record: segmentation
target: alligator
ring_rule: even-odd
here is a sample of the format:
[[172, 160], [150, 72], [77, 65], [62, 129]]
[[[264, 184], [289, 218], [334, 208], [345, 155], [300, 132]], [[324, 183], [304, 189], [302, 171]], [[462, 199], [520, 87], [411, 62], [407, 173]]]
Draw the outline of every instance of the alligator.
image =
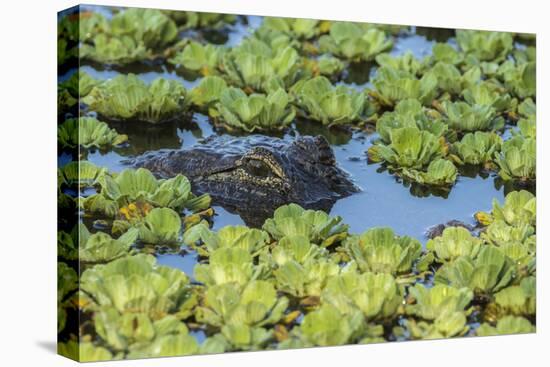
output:
[[189, 148], [177, 150], [163, 150], [147, 152], [128, 162], [134, 166], [148, 168], [158, 178], [167, 178], [182, 174], [188, 177], [191, 182], [193, 191], [198, 194], [207, 193], [211, 196], [214, 204], [240, 216], [247, 225], [259, 228], [267, 218], [271, 217], [275, 209], [284, 204], [296, 203], [307, 209], [312, 209], [329, 211], [336, 200], [350, 195], [360, 190], [352, 181], [349, 175], [337, 165], [334, 153], [326, 139], [321, 136], [300, 136], [290, 140], [258, 135], [239, 137], [213, 135]]

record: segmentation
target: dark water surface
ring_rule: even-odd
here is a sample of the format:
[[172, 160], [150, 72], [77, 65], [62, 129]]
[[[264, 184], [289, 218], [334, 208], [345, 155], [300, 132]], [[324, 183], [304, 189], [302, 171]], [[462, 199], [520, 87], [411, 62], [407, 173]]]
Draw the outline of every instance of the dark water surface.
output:
[[[322, 134], [331, 142], [338, 162], [353, 178], [362, 191], [335, 203], [330, 214], [343, 216], [343, 222], [350, 225], [352, 233], [360, 233], [374, 226], [390, 226], [399, 234], [413, 236], [425, 243], [424, 233], [428, 227], [454, 219], [469, 223], [473, 222], [472, 216], [476, 211], [490, 209], [493, 198], [503, 200], [504, 189], [496, 185], [494, 176], [472, 178], [461, 176], [448, 195], [439, 196], [418, 188], [405, 185], [377, 164], [368, 164], [365, 153], [377, 135], [361, 131], [353, 132], [338, 130], [329, 130], [317, 124], [300, 121], [284, 138], [291, 139], [297, 134], [310, 135]], [[93, 152], [88, 153], [88, 160], [100, 166], [105, 166], [115, 173], [125, 168], [123, 160], [150, 150], [166, 148], [176, 149], [190, 147], [200, 139], [216, 133], [204, 115], [196, 114], [184, 121], [158, 126], [143, 126], [130, 123], [113, 125], [119, 132], [129, 135], [129, 146], [115, 149], [109, 153]], [[396, 55], [409, 51], [419, 58], [429, 55], [433, 43], [437, 41], [455, 42], [447, 30], [438, 30], [412, 27], [412, 31], [398, 35], [392, 53]], [[200, 79], [189, 80], [167, 67], [155, 66], [149, 70], [131, 70], [147, 83], [158, 77], [174, 79], [184, 84], [186, 88], [192, 88]], [[191, 276], [193, 267], [197, 261], [197, 254], [184, 251], [176, 254], [158, 254], [159, 263], [181, 269]], [[341, 83], [360, 89], [369, 85], [369, 79], [376, 68], [372, 65], [355, 65]], [[227, 46], [238, 44], [251, 30], [261, 24], [261, 17], [248, 17], [248, 26], [241, 23], [231, 27], [225, 37]], [[214, 207], [216, 214], [214, 218], [214, 230], [226, 225], [243, 224], [239, 215], [229, 213], [221, 207]], [[88, 65], [81, 68], [96, 79], [107, 79], [118, 75], [119, 71], [98, 68]], [[65, 79], [70, 75], [65, 75], [59, 79]]]

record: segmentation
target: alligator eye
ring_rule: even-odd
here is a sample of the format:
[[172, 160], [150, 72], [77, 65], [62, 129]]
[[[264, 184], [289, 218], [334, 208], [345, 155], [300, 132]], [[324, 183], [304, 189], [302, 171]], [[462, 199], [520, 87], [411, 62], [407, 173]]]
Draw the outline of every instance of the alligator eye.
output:
[[264, 177], [270, 176], [271, 174], [271, 170], [268, 165], [261, 161], [254, 159], [252, 159], [247, 162], [247, 169], [249, 173], [255, 176]]

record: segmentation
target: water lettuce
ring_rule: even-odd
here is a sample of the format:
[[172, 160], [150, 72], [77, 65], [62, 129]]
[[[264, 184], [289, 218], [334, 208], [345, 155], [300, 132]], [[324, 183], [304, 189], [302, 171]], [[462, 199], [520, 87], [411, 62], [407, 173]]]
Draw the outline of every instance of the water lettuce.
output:
[[373, 228], [359, 235], [355, 235], [348, 238], [344, 243], [344, 249], [351, 259], [355, 261], [360, 270], [364, 272], [385, 273], [395, 275], [409, 275], [413, 270], [413, 263], [420, 257], [422, 250], [422, 246], [419, 241], [411, 237], [405, 236], [398, 236], [389, 228]]
[[401, 176], [407, 179], [423, 185], [444, 186], [452, 185], [456, 180], [458, 172], [454, 164], [448, 160], [437, 158], [429, 163], [425, 171], [413, 169], [403, 168], [401, 171]]
[[199, 110], [212, 115], [218, 114], [214, 107], [220, 100], [221, 95], [228, 87], [224, 79], [218, 76], [207, 76], [201, 79], [200, 83], [191, 90], [188, 97], [191, 104]]
[[496, 134], [491, 132], [486, 132], [476, 131], [478, 132], [465, 134], [459, 142], [455, 142], [452, 147], [454, 154], [453, 158], [457, 163], [462, 164], [482, 165], [486, 166], [492, 162], [495, 156], [499, 151], [502, 144], [502, 138]]
[[[83, 200], [82, 204], [85, 210], [92, 212], [98, 212], [111, 217], [121, 214], [127, 219], [131, 219], [131, 211], [129, 205], [144, 202], [153, 207], [166, 207], [180, 211], [186, 208], [192, 211], [204, 210], [210, 206], [211, 198], [207, 195], [195, 196], [191, 191], [191, 185], [188, 179], [181, 175], [165, 180], [155, 178], [151, 172], [143, 168], [136, 169], [126, 169], [114, 176], [110, 175], [103, 175], [99, 183], [101, 189], [98, 194], [92, 195]], [[124, 207], [126, 211], [120, 212]]]
[[426, 320], [435, 320], [441, 315], [455, 312], [470, 313], [469, 305], [473, 298], [473, 292], [467, 288], [457, 288], [442, 284], [437, 284], [429, 288], [421, 284], [417, 284], [409, 288], [409, 296], [414, 303], [407, 304], [405, 308], [407, 314], [416, 316]]
[[500, 177], [505, 180], [516, 180], [522, 182], [536, 179], [536, 140], [533, 138], [526, 138], [518, 135], [508, 140], [503, 143], [501, 153], [496, 157], [496, 162], [500, 169], [499, 172]]
[[331, 217], [323, 211], [306, 210], [295, 204], [289, 204], [280, 207], [274, 212], [273, 217], [266, 220], [263, 227], [274, 239], [280, 239], [285, 236], [296, 235], [302, 235], [308, 238], [312, 242], [325, 247], [343, 239], [347, 236], [348, 225], [341, 224], [342, 218], [338, 216]]
[[332, 22], [330, 28], [329, 35], [324, 35], [319, 39], [320, 49], [324, 52], [329, 52], [338, 57], [346, 60], [358, 62], [359, 61], [368, 61], [373, 60], [375, 56], [390, 49], [394, 43], [387, 37], [385, 32], [374, 28], [365, 28], [363, 25], [349, 22]]
[[154, 208], [146, 214], [144, 220], [137, 225], [139, 232], [139, 237], [140, 241], [146, 244], [161, 245], [172, 245], [178, 242], [182, 225], [182, 221], [178, 213], [169, 208]]
[[536, 330], [535, 326], [532, 325], [530, 321], [522, 317], [510, 316], [506, 316], [499, 320], [496, 324], [496, 326], [493, 326], [487, 323], [483, 323], [476, 331], [476, 335], [481, 336], [489, 336], [502, 335], [515, 334], [534, 333]]
[[221, 94], [219, 101], [216, 105], [217, 114], [219, 118], [227, 127], [232, 128], [241, 129], [250, 132], [258, 130], [281, 130], [288, 126], [295, 116], [294, 108], [290, 104], [290, 98], [286, 92], [282, 89], [278, 89], [266, 95], [260, 94], [253, 94], [248, 96], [240, 89], [231, 87], [224, 90]]
[[451, 227], [445, 228], [441, 236], [429, 240], [426, 245], [426, 249], [433, 251], [438, 262], [451, 262], [460, 257], [476, 258], [479, 253], [483, 245], [481, 239], [474, 237], [466, 228], [458, 226], [460, 227]]
[[99, 180], [105, 176], [106, 172], [106, 168], [101, 168], [88, 161], [71, 161], [59, 169], [58, 170], [58, 185], [73, 189], [89, 187], [96, 185], [99, 181]]
[[263, 29], [267, 29], [279, 32], [295, 39], [307, 40], [316, 37], [320, 32], [320, 21], [318, 20], [311, 19], [270, 17], [265, 17], [260, 28]]
[[151, 123], [159, 123], [180, 117], [186, 110], [188, 106], [186, 97], [187, 93], [185, 87], [176, 81], [158, 78], [148, 85], [132, 73], [127, 75], [119, 75], [96, 86], [83, 101], [88, 104], [90, 109], [95, 111], [107, 119], [124, 121], [133, 120], [143, 121]]
[[204, 76], [219, 74], [222, 58], [227, 49], [221, 46], [209, 44], [202, 44], [191, 40], [184, 48], [173, 57], [167, 60], [170, 63], [184, 68], [184, 69], [199, 73]]
[[475, 259], [464, 257], [459, 258], [452, 262], [444, 264], [436, 273], [435, 278], [436, 283], [448, 284], [459, 288], [466, 287], [473, 290], [475, 294], [488, 295], [497, 292], [505, 287], [516, 277], [515, 269], [511, 261], [499, 248], [492, 246], [482, 246], [482, 247]]
[[345, 86], [333, 86], [327, 78], [322, 76], [318, 76], [308, 80], [301, 80], [292, 87], [291, 92], [295, 97], [296, 105], [300, 108], [299, 113], [309, 119], [320, 122], [324, 125], [335, 125], [357, 123], [364, 122], [367, 118], [371, 109], [366, 99], [366, 95]]
[[512, 34], [504, 32], [476, 31], [471, 30], [456, 30], [456, 40], [460, 49], [467, 54], [470, 54], [483, 61], [503, 61], [513, 48], [513, 39]]
[[349, 272], [330, 278], [321, 295], [321, 302], [324, 304], [331, 304], [345, 314], [350, 314], [356, 309], [360, 310], [368, 321], [389, 319], [395, 317], [398, 308], [402, 303], [403, 295], [401, 289], [392, 275], [383, 273], [368, 273], [358, 274], [354, 272]]
[[82, 263], [88, 264], [105, 263], [129, 255], [131, 246], [136, 242], [139, 232], [135, 229], [131, 229], [116, 239], [103, 232], [90, 233], [86, 226], [80, 222], [69, 234], [62, 232], [58, 233], [58, 256], [68, 260], [78, 260]]
[[176, 24], [168, 17], [159, 10], [151, 9], [129, 8], [114, 15], [109, 22], [104, 23], [104, 30], [85, 40], [80, 49], [80, 57], [101, 63], [114, 64], [126, 64], [154, 57], [176, 41], [178, 32]]
[[502, 128], [504, 125], [504, 120], [501, 118], [497, 118], [495, 109], [493, 107], [486, 105], [471, 105], [465, 102], [459, 101], [455, 102], [443, 101], [441, 105], [442, 111], [446, 115], [446, 120], [450, 128], [465, 132], [472, 132], [480, 130], [493, 130]]
[[120, 314], [130, 313], [147, 315], [153, 320], [159, 320], [171, 314], [180, 319], [188, 317], [197, 300], [189, 287], [189, 279], [184, 273], [177, 269], [157, 265], [154, 257], [147, 255], [139, 255], [121, 258], [106, 264], [101, 264], [87, 269], [82, 273], [80, 281], [81, 299], [85, 311], [98, 312], [114, 309]]
[[107, 124], [92, 117], [70, 118], [58, 126], [58, 142], [62, 147], [73, 148], [79, 145], [85, 148], [102, 148], [119, 145], [125, 143], [128, 139], [127, 135], [117, 133], [116, 129], [111, 129]]
[[242, 43], [237, 47], [222, 56], [222, 65], [223, 75], [230, 85], [243, 88], [248, 92], [255, 91], [268, 92], [278, 88], [290, 87], [303, 76], [302, 59], [296, 50], [290, 46], [278, 49], [274, 49], [265, 43], [259, 40], [251, 38]]
[[379, 68], [373, 80], [373, 84], [376, 89], [370, 93], [378, 102], [386, 106], [393, 106], [398, 102], [405, 99], [417, 99], [424, 105], [430, 105], [433, 100], [437, 96], [438, 82], [437, 78], [432, 74], [426, 74], [419, 79], [413, 75], [405, 71], [385, 66]]

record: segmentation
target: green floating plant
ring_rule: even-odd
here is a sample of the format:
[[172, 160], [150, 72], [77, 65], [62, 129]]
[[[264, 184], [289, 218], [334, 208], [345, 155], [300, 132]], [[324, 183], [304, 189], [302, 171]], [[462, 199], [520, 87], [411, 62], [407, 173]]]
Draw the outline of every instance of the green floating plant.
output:
[[530, 239], [535, 233], [535, 229], [529, 224], [524, 224], [517, 226], [508, 225], [504, 220], [498, 219], [491, 222], [481, 234], [480, 237], [485, 241], [497, 246], [503, 246], [509, 244], [519, 243], [522, 244]]
[[175, 80], [169, 80], [162, 78], [158, 78], [148, 85], [132, 73], [127, 75], [119, 75], [96, 86], [83, 101], [88, 104], [90, 109], [96, 111], [102, 116], [111, 120], [132, 121], [145, 121], [153, 124], [176, 119], [186, 112], [188, 105], [186, 88]]
[[87, 187], [91, 187], [97, 184], [99, 180], [106, 175], [106, 168], [101, 168], [88, 161], [72, 161], [58, 169], [58, 185], [74, 189], [81, 189]]
[[359, 268], [363, 272], [385, 273], [395, 275], [409, 275], [413, 270], [413, 266], [416, 260], [420, 258], [422, 250], [422, 246], [419, 241], [407, 236], [396, 236], [392, 229], [388, 228], [373, 228], [360, 235], [355, 235], [350, 237], [344, 242], [343, 246], [346, 252]]
[[210, 44], [202, 44], [191, 40], [184, 48], [173, 57], [167, 60], [170, 63], [184, 68], [184, 69], [199, 73], [204, 76], [220, 74], [219, 72], [223, 56], [227, 51], [226, 47]]
[[107, 310], [114, 309], [120, 316], [127, 313], [147, 315], [151, 320], [159, 320], [169, 315], [182, 319], [191, 315], [191, 310], [197, 302], [195, 296], [189, 285], [189, 279], [186, 274], [177, 269], [157, 265], [154, 256], [139, 254], [137, 255], [118, 259], [104, 265], [97, 265], [84, 271], [81, 276], [80, 283], [81, 294], [80, 302], [84, 311], [93, 312], [113, 312]]
[[273, 217], [266, 220], [263, 226], [264, 230], [270, 233], [273, 238], [280, 239], [285, 236], [302, 235], [307, 238], [312, 242], [321, 246], [326, 247], [342, 240], [347, 237], [348, 226], [341, 223], [342, 219], [340, 216], [330, 217], [325, 211], [306, 210], [296, 204], [289, 204], [280, 207], [274, 212]]
[[464, 132], [474, 132], [480, 130], [496, 130], [504, 127], [504, 119], [496, 116], [496, 111], [493, 107], [486, 105], [471, 105], [465, 102], [457, 101], [458, 102], [443, 101], [441, 104], [442, 111], [446, 117], [446, 120], [450, 128]]
[[471, 310], [469, 305], [473, 298], [473, 292], [467, 288], [457, 288], [441, 284], [437, 284], [429, 288], [421, 284], [417, 284], [409, 288], [409, 297], [414, 303], [407, 304], [405, 308], [407, 314], [416, 316], [425, 320], [435, 320], [442, 315], [446, 314], [448, 315], [457, 312], [469, 314]]
[[218, 76], [207, 76], [202, 78], [199, 84], [191, 90], [188, 96], [190, 103], [200, 111], [213, 115], [217, 114], [215, 107], [220, 100], [221, 95], [227, 88], [227, 84], [224, 79]]
[[425, 67], [421, 61], [416, 58], [412, 52], [408, 51], [403, 54], [399, 56], [393, 56], [388, 53], [380, 54], [375, 58], [378, 65], [382, 67], [387, 67], [392, 69], [397, 70], [403, 71], [412, 75], [420, 75]]
[[473, 55], [480, 60], [485, 61], [503, 61], [513, 48], [513, 38], [511, 33], [467, 30], [456, 30], [456, 37], [457, 43], [460, 49], [467, 54]]
[[473, 290], [476, 295], [490, 295], [506, 287], [516, 276], [515, 269], [512, 262], [499, 248], [492, 246], [483, 246], [474, 260], [468, 257], [461, 257], [450, 263], [445, 264], [436, 272], [435, 279], [436, 283], [442, 283], [451, 285], [457, 287], [467, 287]]
[[158, 320], [153, 320], [145, 313], [120, 313], [111, 307], [94, 314], [94, 326], [99, 336], [111, 349], [125, 354], [126, 358], [163, 357], [194, 354], [198, 351], [198, 344], [195, 338], [188, 334], [188, 328], [177, 317], [169, 315]]
[[71, 294], [78, 289], [78, 274], [69, 266], [63, 262], [58, 262], [57, 267], [57, 301], [58, 309], [57, 313], [58, 317], [57, 326], [58, 333], [62, 331], [66, 327], [67, 316], [66, 309], [70, 307], [69, 299]]
[[58, 233], [58, 256], [67, 260], [77, 260], [83, 263], [88, 264], [105, 263], [129, 255], [131, 246], [135, 243], [138, 237], [138, 231], [135, 229], [131, 229], [116, 239], [112, 238], [109, 234], [102, 232], [98, 232], [91, 234], [85, 225], [81, 223], [74, 227], [70, 234], [63, 232]]
[[69, 358], [83, 362], [111, 361], [113, 360], [122, 359], [122, 355], [113, 355], [107, 348], [96, 345], [92, 342], [86, 341], [69, 340], [68, 342], [59, 343], [57, 349], [58, 353]]
[[526, 138], [536, 138], [536, 106], [531, 98], [526, 98], [518, 107], [518, 112], [520, 117], [517, 123], [518, 129], [519, 127], [519, 132], [511, 132], [515, 135], [521, 135]]
[[301, 265], [317, 261], [328, 258], [328, 251], [324, 248], [310, 242], [309, 238], [303, 235], [288, 235], [281, 238], [276, 245], [271, 251], [271, 259], [265, 259], [260, 258], [261, 261], [268, 261], [270, 260], [276, 264], [276, 266], [282, 266], [288, 262], [293, 261]]
[[265, 264], [255, 265], [251, 254], [245, 249], [238, 247], [220, 247], [210, 253], [209, 264], [199, 264], [194, 267], [194, 275], [196, 280], [210, 287], [230, 283], [234, 283], [242, 287], [252, 280], [260, 279], [265, 276], [266, 270]]
[[450, 311], [442, 314], [435, 318], [434, 322], [418, 321], [411, 319], [407, 319], [405, 323], [412, 339], [430, 340], [431, 339], [439, 339], [463, 336], [468, 332], [470, 328], [467, 323], [467, 318], [463, 312], [455, 311], [454, 312]]
[[393, 276], [389, 274], [379, 273], [380, 274], [370, 273], [358, 274], [354, 272], [347, 272], [331, 278], [329, 280], [321, 295], [321, 303], [334, 305], [337, 309], [346, 314], [352, 314], [355, 309], [360, 310], [368, 321], [379, 320], [386, 320], [394, 318], [400, 305], [402, 304], [403, 296], [402, 291]]
[[193, 29], [191, 28], [218, 30], [233, 24], [237, 22], [238, 16], [233, 14], [227, 14], [203, 12], [198, 12], [174, 10], [163, 10], [163, 13], [170, 17], [172, 19], [183, 29]]
[[534, 317], [536, 314], [536, 280], [534, 276], [530, 276], [521, 280], [520, 284], [507, 287], [503, 289], [494, 295], [494, 301], [486, 307], [484, 318], [487, 320], [498, 320], [508, 315], [520, 316], [530, 318]]
[[501, 153], [496, 157], [496, 162], [500, 169], [499, 174], [502, 179], [506, 181], [514, 180], [521, 182], [534, 181], [536, 178], [536, 142], [535, 138], [526, 138], [521, 135], [516, 135], [502, 144]]
[[181, 175], [168, 179], [156, 179], [150, 171], [143, 168], [138, 169], [126, 169], [116, 175], [103, 175], [99, 183], [101, 189], [98, 194], [91, 195], [82, 200], [82, 205], [85, 210], [91, 212], [101, 213], [109, 217], [114, 217], [120, 214], [127, 220], [133, 219], [140, 204], [146, 203], [145, 212], [151, 209], [146, 206], [159, 207], [167, 207], [179, 211], [186, 208], [192, 211], [204, 210], [210, 206], [211, 200], [210, 196], [206, 194], [196, 197], [191, 191], [191, 185], [188, 179]]
[[448, 43], [438, 43], [434, 43], [432, 47], [432, 53], [431, 58], [433, 59], [433, 63], [442, 62], [453, 65], [460, 65], [464, 60], [464, 54], [460, 52]]
[[453, 154], [452, 159], [459, 164], [482, 165], [486, 167], [490, 166], [493, 161], [495, 156], [500, 150], [502, 143], [502, 138], [498, 135], [492, 132], [479, 132], [465, 134], [460, 142], [455, 142], [452, 147]]
[[260, 131], [281, 130], [287, 127], [291, 123], [295, 116], [295, 111], [290, 102], [290, 98], [286, 92], [282, 89], [278, 89], [266, 95], [260, 94], [254, 94], [247, 96], [241, 89], [230, 87], [223, 91], [216, 106], [216, 114], [226, 127], [244, 130], [248, 132]]
[[329, 55], [325, 54], [322, 55], [316, 60], [319, 74], [330, 78], [341, 74], [345, 67], [345, 64], [339, 59]]
[[[216, 232], [209, 229], [207, 224], [199, 223], [186, 231], [184, 235], [184, 242], [196, 249], [199, 254], [203, 256], [209, 256], [211, 253], [220, 248], [240, 248], [245, 250], [253, 256], [256, 256], [266, 248], [270, 241], [269, 235], [265, 232], [261, 230], [240, 225], [232, 226], [225, 226]], [[199, 240], [203, 246], [198, 244]]]
[[265, 17], [259, 30], [267, 30], [279, 32], [294, 39], [303, 40], [309, 40], [319, 35], [321, 31], [320, 25], [323, 23], [318, 20], [311, 19], [293, 18], [269, 17]]
[[77, 104], [80, 98], [86, 97], [95, 86], [99, 84], [99, 81], [95, 80], [87, 73], [79, 70], [74, 73], [66, 80], [58, 84], [58, 111], [63, 112]]
[[139, 232], [139, 238], [142, 243], [162, 246], [163, 245], [173, 245], [179, 242], [180, 233], [182, 225], [182, 221], [178, 213], [169, 208], [155, 208], [146, 214], [143, 221], [140, 221], [137, 225]]
[[302, 263], [291, 259], [285, 261], [273, 271], [275, 278], [275, 283], [278, 290], [297, 298], [304, 298], [308, 297], [314, 301], [320, 296], [323, 289], [326, 286], [328, 279], [348, 270], [345, 268], [341, 268], [339, 264], [334, 260], [325, 258], [320, 258], [314, 261], [310, 260]]
[[460, 257], [476, 258], [478, 255], [483, 245], [482, 241], [478, 238], [473, 236], [466, 228], [458, 226], [460, 227], [451, 227], [445, 228], [441, 236], [429, 240], [426, 245], [427, 249], [434, 252], [436, 260], [441, 263], [452, 262]]
[[415, 126], [409, 126], [389, 130], [389, 144], [377, 144], [370, 147], [368, 151], [368, 155], [371, 160], [377, 162], [384, 161], [387, 165], [396, 170], [403, 168], [421, 170], [429, 165], [432, 161], [445, 155], [446, 151], [443, 138], [439, 138], [429, 132], [424, 130], [420, 130]]
[[114, 15], [111, 20], [104, 22], [103, 31], [85, 39], [80, 49], [80, 54], [82, 58], [101, 63], [124, 65], [130, 63], [152, 58], [162, 53], [165, 48], [176, 42], [178, 33], [176, 24], [168, 17], [159, 10], [151, 9], [129, 8]]
[[438, 80], [433, 74], [426, 74], [419, 79], [415, 76], [405, 71], [386, 66], [379, 68], [373, 80], [373, 84], [376, 89], [370, 93], [381, 104], [391, 107], [400, 101], [406, 99], [417, 99], [424, 105], [430, 105], [437, 95], [438, 87]]
[[534, 325], [532, 325], [530, 321], [522, 317], [510, 316], [506, 316], [496, 322], [496, 326], [492, 326], [487, 323], [483, 323], [476, 331], [476, 335], [481, 336], [489, 336], [504, 335], [515, 334], [534, 333], [536, 329]]
[[323, 304], [320, 308], [307, 314], [304, 318], [299, 328], [295, 328], [296, 332], [297, 341], [290, 341], [290, 346], [295, 347], [322, 346], [330, 346], [347, 344], [357, 342], [365, 332], [365, 324], [363, 316], [359, 310], [347, 314], [340, 312], [336, 307], [329, 304]]
[[[272, 283], [260, 280], [252, 280], [241, 289], [236, 283], [228, 283], [212, 286], [206, 290], [203, 302], [196, 310], [195, 317], [198, 322], [222, 329], [222, 334], [231, 333], [231, 328], [224, 333], [224, 328], [239, 327], [245, 326], [251, 329], [259, 328], [277, 323], [284, 315], [285, 310], [288, 306], [288, 299], [285, 297], [279, 297]], [[227, 339], [232, 344], [242, 344], [232, 338]]]
[[521, 99], [528, 98], [534, 98], [536, 95], [536, 63], [532, 61], [524, 63], [517, 63], [511, 60], [508, 60], [499, 66], [497, 73], [499, 79], [503, 81], [506, 88], [516, 96]]
[[323, 76], [319, 76], [308, 80], [301, 80], [292, 87], [290, 92], [295, 96], [295, 103], [300, 109], [299, 113], [307, 118], [329, 126], [345, 124], [360, 123], [365, 122], [369, 115], [373, 113], [372, 108], [369, 104], [365, 94], [356, 91], [343, 85], [337, 86], [333, 86], [329, 80]]
[[492, 213], [478, 212], [475, 215], [476, 219], [482, 224], [487, 225], [496, 220], [501, 220], [511, 226], [518, 227], [526, 225], [536, 227], [536, 199], [533, 194], [525, 190], [513, 191], [507, 194], [502, 206], [495, 198], [493, 201]]
[[82, 117], [69, 119], [58, 125], [58, 142], [62, 147], [73, 148], [79, 145], [85, 148], [103, 148], [115, 146], [125, 143], [128, 139], [127, 135], [122, 134], [118, 134], [116, 130], [110, 128], [107, 124], [92, 117]]
[[488, 82], [484, 82], [470, 86], [464, 89], [461, 93], [465, 101], [471, 105], [476, 105], [492, 107], [498, 112], [511, 111], [515, 110], [517, 104], [517, 100], [511, 98], [509, 94], [503, 92], [497, 89]]
[[242, 42], [239, 46], [224, 54], [222, 58], [222, 64], [223, 76], [231, 85], [245, 89], [246, 93], [254, 91], [269, 92], [280, 88], [284, 89], [289, 87], [304, 76], [304, 72], [302, 59], [298, 53], [293, 47], [289, 46], [274, 49], [269, 45], [261, 41], [254, 38], [250, 38]]
[[437, 81], [438, 90], [454, 95], [459, 95], [464, 89], [474, 85], [481, 79], [481, 72], [479, 68], [471, 68], [463, 74], [460, 71], [457, 67], [451, 64], [443, 62], [438, 62], [423, 75], [429, 75], [434, 77]]
[[392, 40], [386, 36], [386, 32], [370, 27], [365, 27], [364, 25], [350, 22], [332, 22], [330, 28], [329, 35], [322, 36], [319, 40], [320, 48], [323, 52], [329, 52], [338, 57], [347, 60], [356, 62], [363, 61], [370, 61], [374, 59], [376, 55], [389, 50], [393, 44]]
[[453, 163], [444, 159], [439, 158], [430, 162], [425, 171], [420, 171], [413, 169], [403, 168], [401, 172], [402, 177], [420, 184], [436, 186], [448, 186], [454, 184], [458, 175], [458, 171]]
[[441, 116], [434, 110], [426, 109], [417, 99], [406, 99], [399, 102], [392, 111], [385, 112], [376, 122], [376, 130], [382, 142], [387, 144], [391, 142], [391, 136], [392, 130], [404, 127], [416, 127], [420, 130], [424, 130], [429, 132], [437, 137], [443, 136], [447, 134], [448, 128], [446, 124], [441, 120]]

